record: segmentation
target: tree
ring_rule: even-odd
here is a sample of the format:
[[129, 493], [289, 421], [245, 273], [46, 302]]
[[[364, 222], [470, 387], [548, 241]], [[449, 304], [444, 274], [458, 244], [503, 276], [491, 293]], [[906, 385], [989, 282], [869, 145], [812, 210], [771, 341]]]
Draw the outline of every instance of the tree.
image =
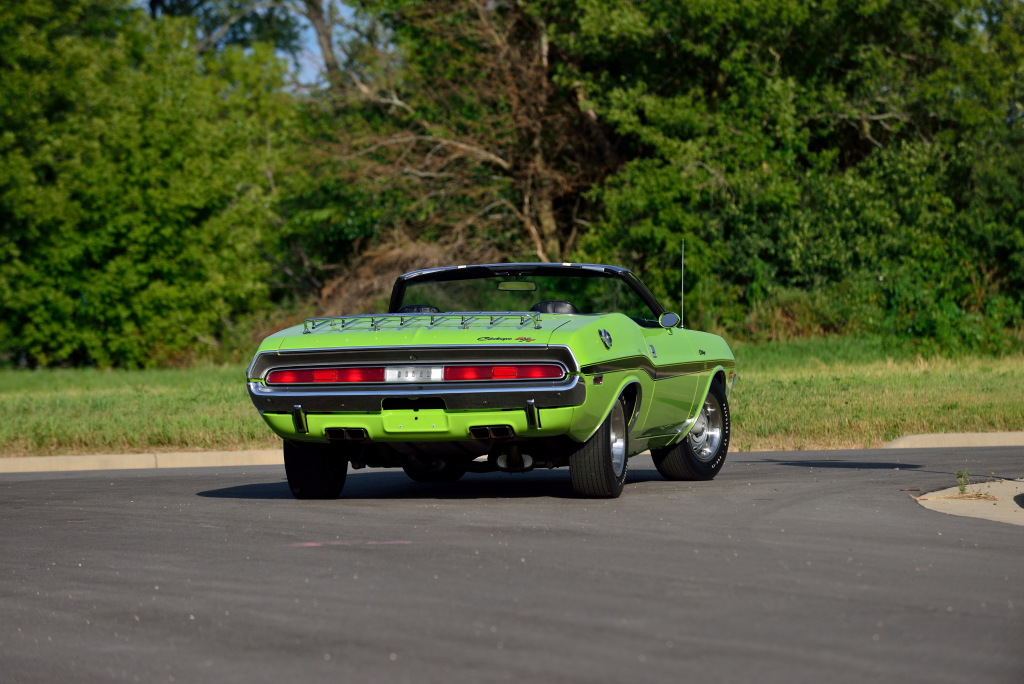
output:
[[[446, 234], [493, 241], [545, 261], [562, 259], [574, 247], [588, 207], [582, 192], [616, 165], [613, 147], [587, 112], [580, 109], [576, 91], [558, 81], [558, 59], [551, 42], [547, 17], [528, 3], [475, 0], [445, 0], [431, 3], [407, 2], [364, 3], [361, 10], [372, 30], [362, 34], [379, 36], [381, 25], [388, 38], [364, 40], [363, 60], [346, 59], [332, 103], [340, 104], [344, 132], [324, 145], [348, 181], [405, 197], [409, 208], [392, 215], [393, 228], [412, 236]], [[360, 43], [354, 40], [343, 48], [349, 58]]]
[[[831, 0], [815, 3], [738, 0], [717, 3], [653, 2], [636, 7], [595, 0], [560, 35], [596, 116], [624, 138], [625, 166], [591, 193], [604, 215], [583, 242], [580, 258], [621, 260], [640, 268], [660, 296], [675, 301], [680, 239], [687, 240], [687, 313], [695, 324], [759, 336], [766, 320], [757, 313], [782, 306], [794, 332], [866, 329], [915, 336], [940, 338], [939, 327], [908, 322], [908, 318], [952, 321], [973, 311], [986, 314], [1001, 327], [1020, 323], [1019, 264], [1013, 260], [1021, 225], [1019, 212], [1006, 198], [1019, 197], [1021, 168], [1015, 143], [1021, 135], [1021, 3], [1011, 0], [913, 3]], [[954, 273], [965, 282], [977, 282], [1000, 315], [954, 287]], [[914, 287], [936, 295], [912, 301], [892, 288], [897, 279], [902, 292]], [[908, 254], [918, 269], [913, 278], [886, 278], [900, 271]], [[994, 163], [987, 151], [1003, 150]]]
[[145, 0], [152, 19], [164, 17], [195, 18], [197, 34], [197, 45], [203, 50], [231, 45], [249, 47], [258, 42], [264, 42], [272, 45], [278, 50], [295, 57], [302, 48], [301, 23], [299, 18], [290, 7], [280, 2], [263, 0]]
[[180, 21], [151, 22], [145, 15], [114, 0], [77, 0], [58, 7], [50, 3], [21, 3], [0, 9], [0, 53], [5, 61], [0, 100], [18, 104], [5, 110], [0, 148], [0, 308], [0, 355], [16, 363], [42, 366], [67, 363], [134, 366], [164, 363], [192, 355], [196, 344], [219, 344], [229, 318], [254, 309], [265, 295], [269, 265], [259, 256], [274, 216], [274, 176], [282, 134], [287, 132], [290, 106], [279, 94], [283, 68], [265, 49], [246, 54], [234, 48], [200, 62], [189, 42], [189, 28]]

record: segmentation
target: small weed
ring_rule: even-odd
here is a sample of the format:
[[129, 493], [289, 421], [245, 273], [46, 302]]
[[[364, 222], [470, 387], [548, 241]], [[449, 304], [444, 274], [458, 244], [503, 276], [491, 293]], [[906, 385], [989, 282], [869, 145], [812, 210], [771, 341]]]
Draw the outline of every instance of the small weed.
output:
[[967, 486], [970, 482], [969, 479], [970, 475], [966, 465], [963, 470], [954, 472], [954, 474], [957, 480], [958, 489], [961, 496], [965, 495]]
[[996, 497], [990, 493], [982, 490], [983, 487], [991, 482], [995, 476], [993, 471], [990, 478], [971, 491], [967, 491], [967, 486], [971, 484], [970, 473], [966, 467], [961, 471], [957, 471], [953, 474], [956, 476], [959, 493], [956, 495], [943, 498], [975, 500], [997, 501]]

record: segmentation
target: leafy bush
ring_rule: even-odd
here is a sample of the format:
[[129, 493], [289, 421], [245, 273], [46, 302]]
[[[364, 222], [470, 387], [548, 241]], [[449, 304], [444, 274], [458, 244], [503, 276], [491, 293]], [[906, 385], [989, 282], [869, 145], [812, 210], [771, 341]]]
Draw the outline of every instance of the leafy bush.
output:
[[215, 344], [230, 318], [255, 307], [266, 296], [269, 265], [259, 255], [273, 217], [272, 173], [289, 106], [279, 98], [282, 69], [267, 51], [230, 49], [201, 62], [189, 42], [190, 28], [182, 21], [155, 22], [120, 2], [80, 0], [59, 8], [48, 3], [15, 3], [0, 10], [0, 50], [6, 76], [0, 83], [0, 99], [20, 105], [3, 113], [0, 146], [0, 300], [0, 359], [32, 366], [65, 364], [141, 366], [186, 359], [196, 345]]
[[972, 2], [920, 4], [839, 2], [812, 13], [798, 3], [774, 3], [767, 18], [758, 3], [741, 1], [697, 6], [666, 1], [628, 15], [586, 16], [578, 45], [587, 67], [573, 74], [594, 89], [595, 110], [631, 144], [632, 159], [589, 194], [602, 213], [575, 256], [579, 258], [633, 265], [670, 306], [678, 306], [680, 241], [687, 243], [687, 323], [754, 340], [834, 333], [881, 334], [900, 337], [924, 351], [1004, 350], [1018, 346], [1024, 311], [1024, 88], [1019, 76], [1024, 52], [1024, 10], [1019, 3], [999, 3], [998, 13]]

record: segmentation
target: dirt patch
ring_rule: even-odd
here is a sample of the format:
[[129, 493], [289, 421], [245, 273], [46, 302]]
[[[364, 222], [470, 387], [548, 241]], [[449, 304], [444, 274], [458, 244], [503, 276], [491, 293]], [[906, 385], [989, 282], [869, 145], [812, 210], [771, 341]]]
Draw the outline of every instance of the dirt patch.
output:
[[397, 276], [415, 270], [464, 264], [496, 263], [502, 260], [502, 253], [492, 246], [484, 244], [409, 241], [383, 244], [369, 249], [362, 253], [344, 273], [329, 280], [321, 290], [320, 306], [323, 316], [379, 312], [386, 310], [388, 295]]

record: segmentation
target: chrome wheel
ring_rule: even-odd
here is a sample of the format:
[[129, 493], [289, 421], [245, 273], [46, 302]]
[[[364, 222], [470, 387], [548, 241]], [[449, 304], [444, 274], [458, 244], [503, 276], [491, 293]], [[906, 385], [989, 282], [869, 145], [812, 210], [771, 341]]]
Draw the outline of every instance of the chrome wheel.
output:
[[702, 409], [696, 421], [689, 434], [690, 438], [689, 442], [692, 452], [697, 459], [703, 462], [711, 461], [716, 455], [722, 440], [723, 422], [721, 406], [718, 399], [713, 393], [709, 393], [706, 398]]
[[724, 387], [717, 379], [711, 382], [708, 392], [691, 428], [684, 439], [668, 447], [652, 449], [651, 454], [658, 472], [670, 480], [709, 480], [714, 478], [720, 470], [727, 456], [730, 438], [730, 410]]

